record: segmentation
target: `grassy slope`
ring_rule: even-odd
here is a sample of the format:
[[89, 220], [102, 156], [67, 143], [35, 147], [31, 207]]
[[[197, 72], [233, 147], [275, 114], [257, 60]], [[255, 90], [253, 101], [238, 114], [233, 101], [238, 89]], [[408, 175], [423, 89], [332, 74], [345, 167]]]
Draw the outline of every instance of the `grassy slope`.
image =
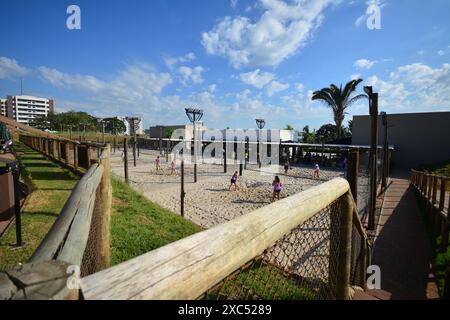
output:
[[167, 244], [188, 236], [201, 230], [200, 227], [161, 207], [149, 201], [116, 178], [112, 178], [113, 194], [113, 207], [111, 219], [111, 264], [117, 264]]
[[16, 144], [16, 150], [24, 167], [21, 174], [21, 179], [32, 186], [35, 191], [29, 196], [22, 210], [22, 236], [26, 244], [25, 248], [18, 249], [14, 249], [11, 245], [15, 244], [15, 228], [14, 223], [9, 229], [6, 234], [0, 241], [0, 270], [8, 269], [20, 262], [25, 262], [36, 248], [39, 244], [54, 222], [74, 186], [79, 179], [69, 171], [48, 160], [42, 155], [34, 151], [20, 143]]

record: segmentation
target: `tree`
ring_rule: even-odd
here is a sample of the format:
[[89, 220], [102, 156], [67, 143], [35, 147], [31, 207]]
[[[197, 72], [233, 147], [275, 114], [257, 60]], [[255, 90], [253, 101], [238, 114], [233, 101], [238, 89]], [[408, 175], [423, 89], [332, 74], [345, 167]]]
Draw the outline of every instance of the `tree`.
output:
[[314, 143], [315, 138], [315, 134], [310, 132], [309, 126], [308, 125], [304, 127], [302, 133], [302, 141], [303, 143], [307, 143], [311, 144]]
[[359, 79], [353, 80], [347, 83], [343, 89], [342, 86], [338, 87], [332, 83], [329, 88], [324, 88], [320, 90], [313, 93], [312, 100], [320, 101], [332, 109], [336, 126], [336, 134], [337, 138], [341, 138], [342, 134], [342, 124], [345, 118], [346, 109], [359, 100], [369, 98], [364, 94], [360, 94], [352, 97], [352, 95], [356, 90], [357, 86], [364, 80]]
[[175, 130], [174, 128], [167, 128], [166, 131], [166, 138], [171, 138]]
[[353, 120], [349, 120], [348, 123], [348, 130], [352, 135], [353, 131]]
[[125, 132], [126, 132], [126, 127], [123, 121], [117, 118], [118, 117], [115, 117], [111, 118], [104, 118], [103, 121], [105, 124], [105, 131], [110, 133], [113, 134], [121, 134]]
[[287, 123], [285, 130], [293, 131], [294, 129], [294, 127], [292, 125], [288, 124]]
[[330, 124], [324, 124], [326, 125], [322, 125], [316, 133], [316, 141], [320, 143], [326, 143], [331, 141], [336, 140], [336, 134], [337, 130], [336, 129], [336, 125]]

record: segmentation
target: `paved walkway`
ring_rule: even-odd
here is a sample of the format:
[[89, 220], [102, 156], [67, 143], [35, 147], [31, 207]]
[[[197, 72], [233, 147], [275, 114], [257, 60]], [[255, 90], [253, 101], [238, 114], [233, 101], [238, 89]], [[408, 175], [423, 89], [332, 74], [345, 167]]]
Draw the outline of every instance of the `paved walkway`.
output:
[[394, 300], [401, 299], [435, 299], [439, 297], [434, 277], [430, 272], [431, 248], [425, 225], [418, 207], [414, 192], [406, 178], [392, 178], [385, 197], [373, 250], [373, 259], [372, 264], [380, 266], [381, 272], [381, 289], [388, 293], [377, 298]]

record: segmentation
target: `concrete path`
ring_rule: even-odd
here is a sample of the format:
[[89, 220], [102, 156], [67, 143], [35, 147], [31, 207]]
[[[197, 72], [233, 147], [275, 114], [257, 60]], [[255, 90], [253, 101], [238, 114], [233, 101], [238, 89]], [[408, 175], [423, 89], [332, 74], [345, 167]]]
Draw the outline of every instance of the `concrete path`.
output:
[[386, 194], [382, 210], [373, 250], [373, 257], [372, 264], [380, 266], [381, 272], [381, 286], [383, 291], [388, 293], [377, 297], [381, 299], [389, 299], [393, 300], [402, 299], [435, 299], [439, 297], [434, 277], [430, 271], [431, 251], [430, 242], [416, 199], [414, 192], [406, 178], [393, 178]]

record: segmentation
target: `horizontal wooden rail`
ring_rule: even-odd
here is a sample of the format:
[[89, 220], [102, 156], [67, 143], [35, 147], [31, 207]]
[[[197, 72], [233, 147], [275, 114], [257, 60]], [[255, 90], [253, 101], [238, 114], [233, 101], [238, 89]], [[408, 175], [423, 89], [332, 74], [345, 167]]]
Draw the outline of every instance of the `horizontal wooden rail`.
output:
[[56, 259], [79, 265], [81, 265], [81, 261], [88, 238], [96, 191], [102, 177], [104, 169], [102, 165], [94, 164], [80, 180], [75, 187], [54, 224], [29, 260], [31, 262], [43, 261]]
[[261, 208], [228, 222], [178, 241], [82, 279], [81, 285], [83, 296], [87, 299], [196, 299], [213, 286], [246, 263], [260, 254], [293, 229], [306, 221], [338, 199], [349, 191], [349, 184], [345, 179], [337, 178], [293, 196]]

